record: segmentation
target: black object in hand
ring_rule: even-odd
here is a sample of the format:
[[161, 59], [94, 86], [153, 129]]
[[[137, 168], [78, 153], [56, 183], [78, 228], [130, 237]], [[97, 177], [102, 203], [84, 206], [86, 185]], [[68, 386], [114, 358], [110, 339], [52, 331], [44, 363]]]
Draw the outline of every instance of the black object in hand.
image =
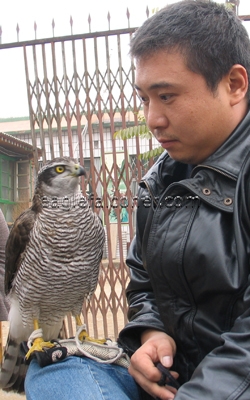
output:
[[162, 374], [160, 381], [158, 383], [159, 386], [169, 385], [177, 389], [179, 389], [180, 385], [177, 380], [173, 377], [169, 370], [165, 367], [164, 367], [160, 362], [156, 364], [156, 366]]

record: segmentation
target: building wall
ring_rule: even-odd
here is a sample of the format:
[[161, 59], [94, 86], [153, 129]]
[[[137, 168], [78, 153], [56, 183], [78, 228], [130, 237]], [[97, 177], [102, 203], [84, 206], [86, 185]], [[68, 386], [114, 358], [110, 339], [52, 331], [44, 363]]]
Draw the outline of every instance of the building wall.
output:
[[[93, 128], [94, 158], [101, 158], [101, 151], [100, 134], [97, 126]], [[83, 157], [89, 159], [90, 157], [90, 144], [91, 140], [88, 131], [84, 132], [84, 126], [82, 131], [83, 147]], [[111, 153], [113, 150], [112, 142], [113, 138], [109, 127], [104, 127], [104, 147], [106, 153]], [[72, 128], [72, 140], [74, 153], [74, 157], [78, 158], [80, 157], [79, 150], [79, 142], [77, 132], [75, 128]], [[128, 151], [129, 155], [137, 155], [136, 146], [136, 138], [127, 139]], [[63, 149], [63, 153], [65, 156], [69, 156], [68, 133], [64, 130], [62, 135]], [[45, 141], [46, 159], [51, 160], [50, 140], [49, 133], [45, 131]], [[20, 139], [32, 144], [31, 132], [27, 132], [21, 133], [11, 133]], [[53, 137], [53, 144], [55, 157], [60, 157], [58, 137], [57, 132], [54, 132]], [[140, 138], [140, 148], [141, 154], [149, 150], [149, 140], [145, 138]], [[116, 139], [116, 151], [121, 153], [124, 149], [124, 141], [121, 139]], [[41, 143], [40, 134], [38, 131], [36, 134], [36, 141], [37, 147], [42, 148]], [[153, 138], [152, 140], [153, 144], [153, 148], [159, 147], [159, 143]]]
[[30, 160], [22, 160], [2, 154], [0, 154], [0, 207], [8, 223], [12, 223], [22, 211], [28, 207], [31, 200], [31, 195], [33, 188], [33, 183]]

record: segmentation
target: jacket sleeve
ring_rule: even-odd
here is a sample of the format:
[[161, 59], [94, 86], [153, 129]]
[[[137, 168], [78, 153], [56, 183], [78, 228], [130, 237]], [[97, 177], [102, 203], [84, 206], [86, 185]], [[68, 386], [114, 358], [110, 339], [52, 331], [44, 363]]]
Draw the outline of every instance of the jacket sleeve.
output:
[[[149, 212], [141, 203], [141, 207], [137, 214], [137, 233], [130, 246], [126, 262], [130, 270], [131, 279], [126, 291], [126, 294], [129, 308], [128, 311], [128, 316], [129, 322], [120, 333], [119, 338], [119, 342], [126, 351], [131, 355], [141, 344], [140, 338], [142, 332], [146, 329], [150, 328], [164, 331], [163, 323], [161, 322], [148, 274], [143, 265], [142, 256], [142, 249], [141, 240], [148, 217]], [[139, 198], [143, 198], [142, 194]]]
[[[189, 382], [185, 383], [178, 391], [175, 400], [209, 400], [213, 399], [228, 400], [250, 400], [250, 342], [249, 338], [250, 326], [250, 313], [249, 310], [237, 319], [231, 331], [227, 332], [222, 335], [223, 344], [215, 349], [206, 356], [198, 366]], [[248, 288], [246, 296], [250, 299], [250, 288]]]

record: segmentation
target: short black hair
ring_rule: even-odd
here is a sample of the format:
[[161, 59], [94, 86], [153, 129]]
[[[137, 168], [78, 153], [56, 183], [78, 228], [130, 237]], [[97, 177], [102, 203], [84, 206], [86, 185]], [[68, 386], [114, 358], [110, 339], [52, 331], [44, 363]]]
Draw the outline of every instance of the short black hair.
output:
[[[166, 6], [144, 22], [144, 23], [135, 33], [131, 41], [130, 55], [138, 59], [148, 57], [161, 50], [172, 51], [178, 51], [185, 57], [187, 67], [192, 71], [202, 75], [211, 91], [216, 91], [218, 85], [222, 78], [229, 72], [233, 65], [240, 64], [246, 69], [249, 80], [250, 74], [250, 42], [248, 34], [239, 17], [236, 16], [234, 12], [226, 8], [225, 5], [203, 0], [185, 0]], [[247, 95], [250, 100], [250, 86]]]

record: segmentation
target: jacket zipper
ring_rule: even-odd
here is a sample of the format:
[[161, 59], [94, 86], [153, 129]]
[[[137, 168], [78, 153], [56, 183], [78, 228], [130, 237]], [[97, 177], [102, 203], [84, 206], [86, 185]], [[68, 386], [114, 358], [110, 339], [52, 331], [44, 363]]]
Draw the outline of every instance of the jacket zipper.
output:
[[232, 176], [232, 175], [225, 173], [227, 172], [221, 171], [221, 170], [214, 167], [209, 166], [205, 165], [198, 165], [192, 170], [191, 177], [195, 176], [194, 175], [194, 173], [195, 169], [200, 168], [204, 168], [209, 169], [215, 171], [224, 176], [235, 181], [237, 181], [237, 178]]

